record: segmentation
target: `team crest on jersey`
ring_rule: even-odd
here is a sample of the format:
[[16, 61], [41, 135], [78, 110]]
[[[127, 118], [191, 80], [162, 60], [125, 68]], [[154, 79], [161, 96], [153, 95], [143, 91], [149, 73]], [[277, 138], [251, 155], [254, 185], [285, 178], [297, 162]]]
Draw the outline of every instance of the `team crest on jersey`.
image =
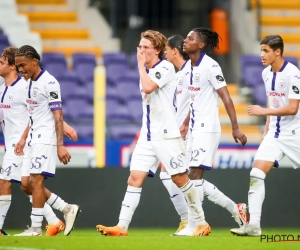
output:
[[12, 101], [14, 96], [14, 94], [13, 93], [9, 93], [8, 98], [9, 101]]
[[195, 76], [194, 80], [195, 78], [195, 82], [200, 82], [200, 75], [201, 74], [197, 73], [196, 72]]
[[279, 82], [279, 87], [281, 88], [285, 88], [286, 84], [284, 80], [285, 79], [280, 79]]
[[178, 79], [178, 85], [182, 85], [183, 83], [183, 79], [184, 78], [180, 77]]
[[38, 88], [34, 87], [36, 88], [33, 88], [32, 94], [33, 92], [33, 97], [37, 97], [38, 93]]
[[279, 100], [277, 98], [273, 98], [272, 102], [273, 106], [273, 107], [278, 108], [279, 108], [280, 104]]

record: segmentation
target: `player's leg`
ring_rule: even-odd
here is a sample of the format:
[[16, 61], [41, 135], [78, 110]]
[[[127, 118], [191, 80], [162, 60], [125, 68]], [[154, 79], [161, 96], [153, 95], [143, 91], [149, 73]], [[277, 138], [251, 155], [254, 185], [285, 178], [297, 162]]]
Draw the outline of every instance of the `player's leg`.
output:
[[212, 202], [226, 209], [232, 216], [239, 225], [240, 226], [242, 226], [248, 223], [248, 218], [249, 218], [247, 210], [247, 205], [244, 203], [239, 203], [237, 204], [222, 192], [213, 184], [204, 179], [203, 178], [203, 183], [202, 183], [204, 195], [206, 197]]
[[8, 151], [4, 157], [3, 163], [0, 169], [0, 236], [5, 234], [3, 230], [3, 226], [6, 216], [11, 204], [12, 197], [11, 188], [12, 182], [19, 183], [21, 182], [21, 175], [22, 161], [23, 157], [12, 155], [14, 156], [8, 157], [7, 158]]
[[284, 157], [282, 150], [280, 148], [280, 143], [273, 138], [265, 137], [260, 146], [256, 154], [250, 174], [250, 186], [248, 194], [248, 202], [250, 218], [249, 223], [244, 227], [237, 229], [230, 229], [233, 234], [245, 236], [261, 236], [261, 228], [260, 224], [261, 218], [262, 206], [265, 196], [265, 185], [264, 181], [266, 176], [273, 167], [277, 167], [279, 166], [278, 162]]
[[51, 192], [46, 188], [45, 187], [46, 201], [45, 207], [48, 205], [52, 212], [53, 212], [51, 208], [51, 207], [62, 212], [64, 215], [65, 223], [65, 227], [63, 223], [64, 222], [59, 221], [55, 224], [52, 224], [48, 225], [49, 234], [51, 234], [51, 232], [55, 233], [64, 230], [64, 235], [69, 235], [74, 226], [76, 219], [81, 211], [79, 206], [75, 204], [69, 204], [62, 199], [57, 195]]
[[121, 209], [119, 217], [119, 222], [117, 226], [111, 227], [107, 227], [103, 225], [97, 225], [96, 228], [102, 235], [113, 236], [128, 236], [128, 228], [131, 221], [133, 215], [139, 203], [142, 190], [142, 185], [149, 173], [149, 170], [158, 165], [158, 160], [154, 153], [150, 142], [138, 142], [132, 156], [130, 167], [130, 175], [128, 179], [128, 184], [124, 199], [123, 200], [121, 205]]
[[[53, 211], [51, 207], [46, 203], [45, 202], [44, 209], [44, 218], [45, 218], [47, 222], [46, 231], [46, 236], [53, 236], [57, 234], [65, 229], [65, 225], [56, 215]], [[28, 154], [29, 152], [26, 148], [22, 168], [21, 189], [29, 198], [29, 199], [32, 204], [32, 188], [30, 182], [30, 174], [31, 160]]]
[[188, 207], [186, 201], [182, 192], [172, 180], [172, 178], [166, 171], [165, 167], [162, 165], [160, 174], [160, 178], [163, 184], [167, 190], [170, 196], [170, 198], [175, 208], [175, 209], [180, 217], [181, 221], [177, 230], [175, 233], [177, 233], [181, 231], [181, 230], [185, 228], [188, 222]]
[[158, 157], [167, 170], [168, 174], [172, 176], [173, 181], [180, 189], [183, 193], [187, 203], [188, 207], [188, 214], [189, 226], [190, 234], [185, 234], [191, 236], [204, 236], [209, 234], [210, 228], [208, 224], [205, 220], [204, 213], [202, 207], [202, 202], [200, 201], [198, 193], [196, 188], [188, 176], [188, 162], [186, 158], [186, 152], [184, 144], [182, 138], [174, 138], [176, 139], [163, 140], [165, 141], [152, 142], [155, 146], [155, 152]]

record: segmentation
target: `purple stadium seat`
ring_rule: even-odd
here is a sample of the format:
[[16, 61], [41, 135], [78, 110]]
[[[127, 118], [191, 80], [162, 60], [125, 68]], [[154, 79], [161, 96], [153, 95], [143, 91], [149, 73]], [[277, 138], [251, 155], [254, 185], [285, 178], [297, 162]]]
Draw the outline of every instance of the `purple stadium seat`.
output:
[[73, 68], [75, 69], [79, 63], [80, 64], [84, 63], [92, 64], [96, 65], [96, 58], [94, 54], [88, 53], [73, 53], [72, 56]]
[[143, 113], [142, 106], [142, 99], [140, 95], [140, 98], [136, 98], [128, 100], [127, 103], [127, 104], [129, 111], [133, 117], [135, 122], [141, 124], [142, 122], [142, 117]]
[[66, 71], [68, 70], [67, 67], [66, 63], [62, 62], [46, 62], [48, 63], [43, 63], [43, 68], [45, 69], [56, 78], [57, 78], [65, 74]]
[[126, 73], [126, 72], [128, 69], [127, 65], [125, 64], [110, 64], [110, 65], [106, 67], [106, 77], [107, 81], [108, 81], [114, 84], [111, 85], [116, 85], [119, 79], [122, 79]]
[[293, 64], [297, 67], [299, 68], [298, 59], [297, 57], [285, 56], [284, 55], [284, 60], [289, 62]]
[[110, 85], [107, 85], [106, 88], [106, 100], [114, 100], [118, 102], [119, 102], [123, 101], [121, 95], [115, 90], [118, 88]]
[[116, 122], [133, 121], [133, 116], [131, 115], [127, 106], [121, 103], [116, 100], [111, 100], [107, 99], [106, 102], [106, 118], [108, 122]]
[[67, 65], [66, 59], [64, 54], [62, 53], [46, 52], [48, 53], [43, 53], [42, 56], [42, 64], [47, 63], [59, 62], [64, 63]]
[[[69, 109], [71, 113], [67, 115], [69, 115], [71, 119], [76, 120], [81, 120], [84, 118], [86, 118], [86, 113], [91, 114], [91, 110], [89, 107], [92, 105], [85, 99], [69, 97], [64, 103], [65, 103], [64, 106], [66, 105], [67, 106], [66, 108], [68, 111]], [[88, 112], [85, 110], [89, 110]]]
[[123, 52], [119, 53], [103, 53], [103, 63], [106, 67], [110, 64], [121, 64], [128, 65], [127, 56], [127, 54]]
[[253, 98], [256, 104], [260, 105], [264, 107], [266, 107], [267, 101], [266, 91], [265, 88], [264, 84], [262, 84], [254, 86], [253, 91]]
[[109, 137], [114, 140], [132, 140], [134, 139], [136, 134], [141, 128], [141, 126], [140, 125], [132, 124], [120, 125], [109, 125], [107, 128], [109, 133]]
[[92, 121], [88, 122], [83, 122], [77, 121], [79, 122], [71, 122], [70, 124], [76, 131], [78, 135], [78, 139], [91, 139], [93, 138], [94, 130], [93, 122]]
[[263, 82], [262, 75], [261, 75], [264, 68], [260, 66], [256, 65], [248, 65], [244, 70], [243, 78], [246, 85], [251, 87], [262, 84]]
[[93, 80], [94, 76], [94, 70], [96, 66], [96, 64], [88, 62], [82, 62], [78, 63], [74, 69], [77, 73], [82, 83], [84, 84], [88, 81]]
[[116, 88], [117, 93], [118, 93], [123, 100], [125, 102], [131, 99], [132, 98], [141, 98], [140, 90], [138, 84], [135, 82], [129, 81], [125, 81], [121, 80], [118, 84]]
[[4, 48], [8, 47], [10, 44], [8, 40], [8, 37], [6, 35], [2, 34], [0, 34], [0, 54], [3, 52]]

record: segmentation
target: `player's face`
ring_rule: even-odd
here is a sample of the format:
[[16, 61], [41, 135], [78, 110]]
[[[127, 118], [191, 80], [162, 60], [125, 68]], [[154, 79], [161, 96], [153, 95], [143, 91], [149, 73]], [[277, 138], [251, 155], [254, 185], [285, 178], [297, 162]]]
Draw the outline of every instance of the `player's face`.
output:
[[5, 57], [0, 57], [0, 76], [4, 77], [10, 74], [10, 72], [11, 72], [16, 68], [13, 66], [8, 64], [8, 59]]
[[196, 33], [198, 32], [190, 31], [187, 36], [185, 40], [184, 39], [183, 47], [183, 51], [187, 53], [187, 54], [191, 54], [196, 52], [203, 48], [204, 47], [204, 43], [200, 40], [199, 35]]
[[17, 67], [19, 71], [25, 79], [26, 80], [27, 80], [33, 77], [34, 74], [36, 69], [35, 64], [36, 66], [36, 59], [32, 59], [24, 56], [17, 56], [16, 58], [15, 56], [15, 61], [16, 67]]
[[170, 62], [173, 63], [175, 55], [175, 49], [170, 47], [170, 46], [167, 45], [166, 47], [165, 54], [166, 59]]
[[260, 46], [261, 48], [261, 52], [260, 57], [261, 55], [262, 64], [265, 66], [272, 64], [280, 54], [280, 50], [278, 49], [274, 51], [269, 45], [265, 44], [261, 44]]
[[143, 54], [145, 55], [146, 59], [146, 64], [150, 63], [154, 60], [158, 58], [159, 51], [156, 49], [154, 47], [151, 41], [147, 39], [143, 38], [140, 40], [139, 47], [140, 49]]

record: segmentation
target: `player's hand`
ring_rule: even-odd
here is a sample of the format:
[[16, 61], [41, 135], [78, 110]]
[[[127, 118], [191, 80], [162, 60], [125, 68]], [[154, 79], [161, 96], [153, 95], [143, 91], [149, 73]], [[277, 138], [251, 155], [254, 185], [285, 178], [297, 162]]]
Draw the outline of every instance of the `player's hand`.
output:
[[258, 105], [252, 105], [248, 107], [248, 114], [251, 115], [258, 115], [256, 116], [260, 115], [264, 115], [264, 108], [263, 108]]
[[185, 141], [186, 137], [186, 136], [188, 132], [189, 126], [188, 126], [184, 124], [183, 123], [180, 127], [180, 132], [181, 136]]
[[145, 54], [142, 53], [140, 48], [138, 46], [137, 49], [137, 57], [138, 65], [142, 65], [143, 66], [146, 62], [146, 58]]
[[70, 139], [74, 141], [77, 141], [78, 140], [78, 136], [77, 133], [74, 128], [65, 123], [64, 126], [64, 134]]
[[60, 145], [61, 146], [57, 146], [57, 154], [60, 161], [61, 162], [65, 165], [68, 164], [69, 160], [70, 162], [71, 156], [68, 152], [64, 146]]
[[22, 138], [21, 138], [17, 144], [15, 146], [14, 151], [15, 155], [20, 156], [24, 155], [24, 148], [26, 143], [26, 139]]
[[240, 130], [239, 129], [235, 129], [232, 131], [232, 135], [236, 143], [239, 143], [240, 140], [241, 143], [243, 147], [247, 142], [247, 138], [245, 134]]

